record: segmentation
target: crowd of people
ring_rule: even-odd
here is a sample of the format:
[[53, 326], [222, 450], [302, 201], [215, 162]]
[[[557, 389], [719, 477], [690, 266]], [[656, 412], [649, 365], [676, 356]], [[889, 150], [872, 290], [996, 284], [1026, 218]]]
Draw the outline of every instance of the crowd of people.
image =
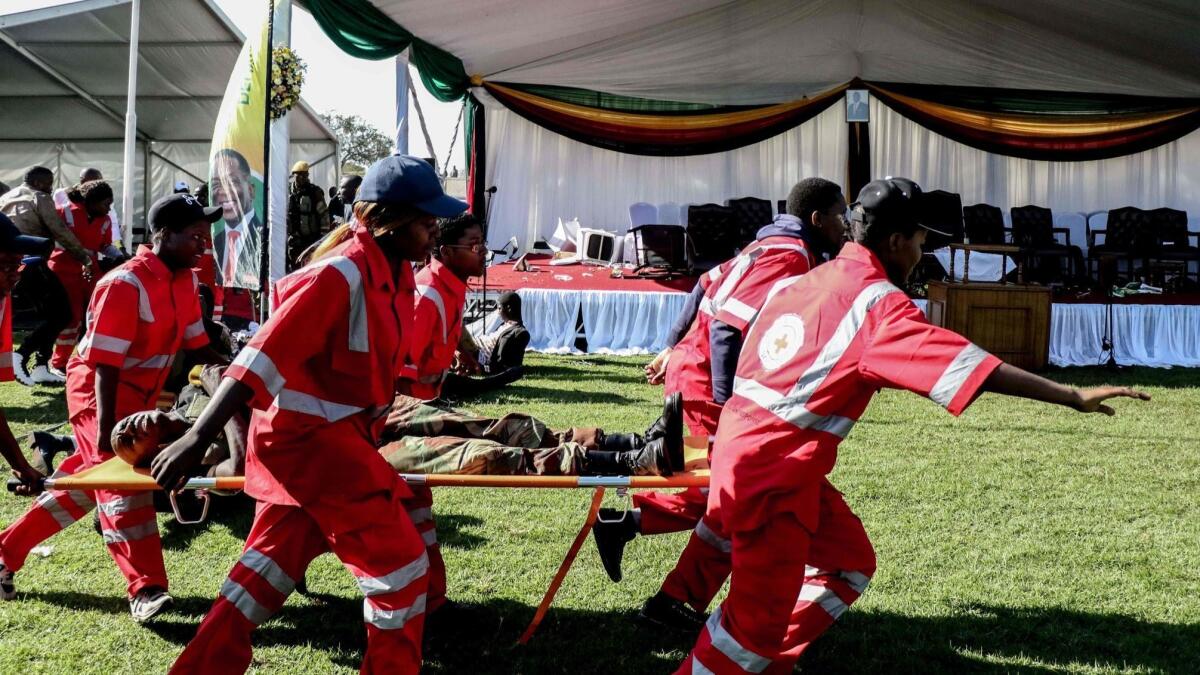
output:
[[[930, 324], [900, 289], [919, 260], [927, 228], [918, 218], [921, 188], [905, 178], [873, 181], [850, 206], [836, 183], [812, 177], [796, 183], [781, 214], [740, 254], [700, 277], [669, 337], [670, 346], [645, 367], [648, 383], [664, 385], [663, 414], [641, 434], [579, 427], [556, 431], [518, 411], [494, 420], [447, 408], [443, 398], [503, 385], [521, 376], [527, 336], [518, 294], [500, 298], [501, 321], [493, 331], [474, 336], [462, 326], [468, 279], [483, 272], [488, 253], [484, 228], [463, 202], [446, 195], [432, 167], [418, 158], [392, 155], [342, 183], [328, 207], [303, 162], [293, 167], [288, 219], [296, 270], [275, 283], [269, 317], [261, 324], [238, 308], [237, 261], [261, 227], [244, 158], [221, 150], [211, 208], [186, 191], [161, 198], [146, 215], [151, 242], [107, 272], [102, 261], [123, 255], [112, 249], [111, 189], [94, 176], [67, 192], [70, 205], [54, 211], [50, 177], [35, 169], [0, 201], [0, 290], [55, 279], [71, 313], [33, 331], [13, 356], [13, 369], [32, 381], [31, 363], [65, 380], [74, 452], [54, 469], [61, 476], [99, 464], [124, 447], [147, 447], [150, 473], [162, 489], [177, 490], [193, 475], [245, 475], [245, 492], [258, 503], [244, 551], [172, 672], [243, 672], [251, 662], [252, 633], [301, 585], [311, 560], [330, 551], [342, 561], [362, 592], [367, 641], [362, 672], [418, 672], [426, 617], [448, 605], [445, 564], [438, 547], [431, 491], [405, 483], [399, 473], [671, 475], [683, 468], [683, 435], [709, 439], [710, 488], [638, 495], [630, 512], [607, 512], [594, 534], [605, 569], [616, 582], [627, 546], [639, 535], [692, 530], [678, 563], [641, 612], [648, 621], [698, 634], [695, 646], [677, 672], [789, 672], [802, 652], [864, 592], [877, 563], [863, 526], [828, 479], [841, 443], [879, 388], [912, 390], [958, 416], [985, 390], [1111, 415], [1108, 398], [1148, 398], [1128, 388], [1071, 389], [1003, 363], [957, 334]], [[145, 492], [48, 490], [3, 423], [0, 447], [34, 504], [0, 534], [0, 599], [16, 598], [15, 576], [32, 548], [97, 507], [102, 540], [126, 579], [133, 619], [148, 621], [171, 604], [152, 497]], [[179, 353], [189, 368], [174, 412], [156, 411]], [[703, 613], [728, 578], [731, 592], [711, 616]], [[49, 275], [31, 273], [54, 241]]]

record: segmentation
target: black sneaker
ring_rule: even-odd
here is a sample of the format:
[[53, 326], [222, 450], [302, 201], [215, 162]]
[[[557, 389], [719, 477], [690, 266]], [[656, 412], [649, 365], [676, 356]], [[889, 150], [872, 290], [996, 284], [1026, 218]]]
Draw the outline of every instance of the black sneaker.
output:
[[11, 600], [16, 597], [14, 573], [0, 560], [0, 600]]
[[15, 379], [21, 384], [28, 387], [32, 387], [36, 385], [29, 371], [29, 358], [18, 352], [12, 352], [12, 364]]
[[72, 454], [75, 450], [74, 440], [72, 436], [59, 436], [43, 431], [32, 431], [33, 465], [46, 476], [50, 476], [54, 470], [54, 460], [57, 454], [61, 453]]
[[706, 615], [696, 611], [683, 602], [673, 598], [660, 591], [645, 602], [638, 615], [638, 619], [660, 627], [675, 630], [696, 633], [703, 627], [707, 619]]
[[604, 569], [612, 582], [620, 582], [623, 577], [621, 566], [625, 545], [636, 537], [638, 533], [636, 523], [631, 513], [602, 507], [599, 512], [599, 517], [593, 527], [593, 534]]

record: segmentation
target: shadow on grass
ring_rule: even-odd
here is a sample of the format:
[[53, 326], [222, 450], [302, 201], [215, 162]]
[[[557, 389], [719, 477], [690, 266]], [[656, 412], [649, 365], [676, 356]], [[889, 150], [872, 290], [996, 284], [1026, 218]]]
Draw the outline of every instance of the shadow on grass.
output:
[[[471, 405], [488, 404], [501, 404], [515, 398], [529, 404], [544, 403], [567, 404], [595, 404], [600, 403], [623, 404], [644, 404], [644, 400], [609, 392], [582, 391], [567, 388], [574, 386], [573, 381], [564, 381], [561, 388], [554, 388], [525, 384], [515, 384], [498, 391], [472, 398], [467, 403]], [[575, 371], [571, 377], [578, 378], [581, 374]]]
[[[1150, 622], [1122, 615], [1084, 613], [1054, 608], [1015, 608], [970, 604], [945, 617], [914, 617], [888, 612], [850, 612], [806, 653], [799, 664], [804, 673], [925, 672], [1043, 673], [1080, 665], [1102, 670], [1140, 669], [1161, 672], [1188, 672], [1200, 658], [1200, 627]], [[433, 616], [427, 628], [424, 672], [447, 673], [669, 672], [682, 660], [695, 636], [647, 628], [634, 621], [634, 611], [596, 611], [553, 608], [528, 646], [514, 644], [533, 614], [533, 607], [512, 600], [498, 599], [476, 604], [459, 604]], [[287, 607], [254, 634], [255, 646], [305, 645], [346, 655], [337, 662], [355, 668], [365, 645], [360, 600], [318, 594], [309, 598], [311, 604]], [[193, 623], [164, 619], [146, 627], [173, 643], [184, 645], [196, 631]], [[173, 613], [198, 617], [207, 611], [210, 600], [183, 599]]]

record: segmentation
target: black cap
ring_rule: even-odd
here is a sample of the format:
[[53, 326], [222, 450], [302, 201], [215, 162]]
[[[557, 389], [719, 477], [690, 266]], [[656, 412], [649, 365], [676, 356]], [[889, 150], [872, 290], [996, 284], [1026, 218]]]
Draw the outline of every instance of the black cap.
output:
[[852, 220], [869, 226], [879, 223], [887, 227], [900, 229], [907, 226], [916, 225], [932, 232], [946, 236], [952, 235], [922, 223], [920, 217], [923, 198], [923, 193], [919, 185], [910, 179], [897, 177], [889, 177], [884, 179], [874, 180], [862, 188], [856, 201], [850, 205]]
[[0, 252], [7, 253], [16, 253], [26, 256], [41, 256], [48, 255], [54, 247], [51, 239], [23, 234], [7, 215], [0, 214]]
[[151, 207], [147, 218], [151, 231], [159, 231], [165, 229], [180, 230], [198, 221], [215, 222], [221, 217], [222, 211], [221, 207], [204, 207], [199, 200], [190, 194], [182, 193], [177, 193], [158, 199]]

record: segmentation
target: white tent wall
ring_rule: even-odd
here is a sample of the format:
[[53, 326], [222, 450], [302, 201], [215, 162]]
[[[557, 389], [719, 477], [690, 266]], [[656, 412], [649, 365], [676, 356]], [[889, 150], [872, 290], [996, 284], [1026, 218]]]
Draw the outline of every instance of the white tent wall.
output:
[[997, 206], [1007, 213], [1009, 207], [1036, 204], [1057, 212], [1090, 212], [1128, 206], [1150, 209], [1165, 206], [1188, 211], [1190, 217], [1200, 215], [1200, 130], [1175, 141], [1140, 153], [1103, 160], [1074, 162], [1037, 161], [1000, 155], [982, 151], [946, 138], [912, 121], [873, 98], [871, 105], [871, 172], [874, 177], [890, 175], [911, 177], [928, 190], [941, 189], [960, 194], [964, 206], [983, 202]]
[[558, 219], [579, 218], [582, 225], [623, 233], [629, 226], [628, 206], [634, 202], [698, 204], [750, 196], [776, 201], [785, 198], [793, 184], [804, 177], [821, 176], [843, 184], [846, 167], [847, 139], [844, 106], [835, 105], [805, 123], [770, 139], [728, 152], [678, 157], [658, 157], [624, 154], [578, 142], [534, 124], [492, 100], [486, 109], [487, 183], [498, 187], [491, 206], [489, 240], [496, 245], [515, 235], [525, 248], [540, 236], [550, 236]]

